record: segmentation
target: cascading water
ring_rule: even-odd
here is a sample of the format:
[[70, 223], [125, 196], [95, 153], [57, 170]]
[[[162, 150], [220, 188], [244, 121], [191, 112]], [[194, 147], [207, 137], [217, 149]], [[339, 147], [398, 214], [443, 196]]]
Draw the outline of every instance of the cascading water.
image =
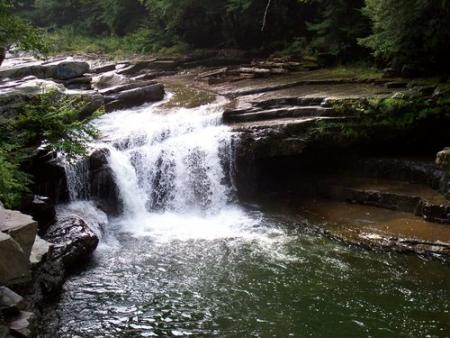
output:
[[[66, 282], [61, 299], [54, 311], [46, 310], [39, 338], [160, 337], [346, 337], [350, 335], [359, 337], [440, 336], [448, 328], [449, 291], [441, 265], [435, 262], [422, 262], [414, 257], [381, 255], [352, 249], [315, 233], [311, 234], [301, 228], [301, 222], [296, 215], [240, 208], [233, 199], [231, 130], [220, 124], [223, 101], [197, 108], [166, 108], [162, 105], [145, 106], [106, 115], [96, 122], [104, 138], [93, 147], [110, 149], [109, 165], [124, 206], [122, 216], [107, 218], [88, 201], [79, 201], [60, 208], [62, 215], [79, 213], [89, 221], [103, 226], [104, 236], [89, 267]], [[68, 168], [71, 198], [84, 200], [89, 189], [89, 178], [82, 163]]]
[[[125, 213], [135, 215], [143, 212], [162, 211], [182, 213], [191, 212], [217, 212], [225, 207], [230, 197], [230, 190], [225, 181], [226, 177], [222, 163], [225, 155], [223, 151], [230, 141], [230, 133], [227, 127], [220, 126], [220, 104], [214, 104], [196, 110], [178, 109], [169, 113], [163, 109], [154, 108], [150, 111], [143, 111], [139, 114], [134, 114], [132, 122], [125, 116], [127, 112], [120, 113], [99, 122], [100, 128], [116, 136], [109, 148], [111, 153], [110, 165], [115, 175], [125, 207]], [[127, 120], [128, 128], [122, 128], [123, 120]]]

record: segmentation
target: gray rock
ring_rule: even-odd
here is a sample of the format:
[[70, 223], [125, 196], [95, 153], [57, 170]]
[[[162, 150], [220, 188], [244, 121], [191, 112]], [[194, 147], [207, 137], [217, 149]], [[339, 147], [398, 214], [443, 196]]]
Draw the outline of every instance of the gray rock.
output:
[[94, 77], [92, 81], [93, 87], [99, 90], [111, 87], [114, 87], [127, 84], [130, 83], [130, 79], [127, 77], [123, 75], [118, 74], [114, 72], [110, 72]]
[[33, 332], [33, 327], [34, 315], [32, 312], [28, 312], [22, 311], [14, 320], [9, 323], [9, 327], [12, 335], [15, 337], [31, 337]]
[[127, 90], [121, 92], [116, 95], [109, 97], [110, 102], [106, 104], [105, 108], [108, 113], [115, 110], [125, 109], [141, 105], [145, 103], [158, 101], [163, 99], [165, 93], [163, 84], [155, 84], [149, 86]]
[[0, 311], [6, 316], [7, 316], [16, 312], [16, 313], [21, 309], [22, 309], [24, 304], [24, 300], [22, 296], [19, 295], [5, 286], [0, 286]]
[[58, 62], [54, 64], [50, 64], [45, 66], [47, 69], [47, 75], [48, 77], [60, 80], [66, 80], [76, 78], [81, 76], [84, 74], [89, 72], [90, 68], [89, 63], [82, 61], [64, 61], [62, 62]]
[[114, 71], [116, 68], [116, 64], [114, 63], [109, 63], [111, 64], [106, 64], [94, 67], [91, 69], [91, 73], [98, 74], [104, 73], [107, 72]]
[[49, 253], [52, 247], [52, 244], [44, 240], [39, 236], [36, 236], [36, 237], [30, 256], [30, 262], [32, 266], [35, 266], [40, 264], [43, 260]]
[[87, 62], [79, 61], [59, 60], [59, 61], [47, 63], [43, 63], [37, 62], [30, 64], [21, 65], [10, 67], [0, 71], [0, 77], [7, 78], [16, 79], [31, 75], [41, 79], [50, 78], [61, 80], [65, 80], [75, 78], [89, 72], [90, 67]]
[[37, 232], [37, 222], [33, 220], [31, 216], [23, 214], [18, 211], [14, 211], [5, 209], [1, 209], [0, 212], [0, 231], [6, 233], [12, 237], [21, 247], [24, 253], [27, 257], [30, 255], [31, 251]]
[[30, 281], [31, 277], [30, 265], [29, 260], [20, 246], [12, 237], [7, 234], [0, 232], [0, 283], [7, 285], [11, 285], [23, 283]]

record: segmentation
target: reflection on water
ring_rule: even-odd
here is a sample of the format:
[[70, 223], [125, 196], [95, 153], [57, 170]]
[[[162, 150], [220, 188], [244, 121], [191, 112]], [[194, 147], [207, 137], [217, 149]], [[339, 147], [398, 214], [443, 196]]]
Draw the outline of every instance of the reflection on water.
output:
[[[303, 230], [302, 224], [283, 217], [232, 209], [229, 216], [241, 222], [235, 227], [230, 223], [227, 230], [219, 229], [215, 235], [208, 229], [204, 232], [209, 219], [189, 217], [185, 219], [171, 215], [152, 216], [148, 219], [120, 220], [111, 225], [110, 233], [101, 245], [88, 269], [67, 281], [61, 301], [54, 311], [47, 311], [48, 317], [43, 321], [48, 325], [39, 337], [174, 337], [178, 336], [209, 337], [350, 337], [446, 337], [450, 331], [449, 313], [450, 309], [450, 268], [438, 262], [425, 261], [413, 256], [379, 254], [344, 246]], [[209, 226], [222, 225], [226, 214], [210, 219]], [[146, 232], [131, 233], [129, 228], [138, 227], [143, 221]]]

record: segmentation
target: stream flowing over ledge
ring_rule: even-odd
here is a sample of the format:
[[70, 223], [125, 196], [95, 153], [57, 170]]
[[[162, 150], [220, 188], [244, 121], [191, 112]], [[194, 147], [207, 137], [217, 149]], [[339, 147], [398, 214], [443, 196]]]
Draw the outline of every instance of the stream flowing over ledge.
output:
[[422, 130], [407, 130], [401, 134], [388, 134], [386, 129], [370, 140], [341, 140], [319, 133], [325, 121], [343, 125], [358, 118], [338, 110], [335, 103], [404, 94], [434, 98], [440, 91], [391, 79], [366, 80], [350, 79], [316, 79], [317, 72], [299, 63], [261, 62], [230, 67], [226, 58], [214, 57], [205, 64], [203, 59], [158, 59], [102, 64], [67, 59], [21, 65], [0, 71], [0, 76], [9, 78], [0, 83], [1, 114], [13, 114], [16, 108], [47, 87], [66, 95], [84, 96], [86, 116], [102, 106], [107, 113], [94, 121], [103, 136], [90, 145], [90, 155], [72, 162], [50, 153], [35, 158], [32, 170], [36, 178], [33, 193], [21, 210], [35, 218], [1, 209], [0, 251], [14, 254], [9, 262], [0, 257], [1, 278], [2, 314], [0, 325], [26, 336], [50, 337], [247, 336], [348, 336], [348, 331], [360, 335], [444, 337], [448, 333], [450, 234], [450, 161], [448, 125], [434, 120]]

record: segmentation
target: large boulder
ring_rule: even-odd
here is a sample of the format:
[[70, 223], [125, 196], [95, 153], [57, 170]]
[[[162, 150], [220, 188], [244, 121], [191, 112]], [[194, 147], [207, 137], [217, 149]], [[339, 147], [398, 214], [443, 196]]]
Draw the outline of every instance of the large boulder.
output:
[[65, 89], [63, 85], [56, 83], [52, 81], [37, 79], [34, 77], [29, 77], [19, 81], [7, 82], [3, 84], [0, 84], [0, 114], [5, 115], [3, 114], [13, 115], [17, 110], [25, 105], [27, 101], [34, 96], [47, 92], [54, 91], [63, 93]]
[[0, 71], [0, 77], [15, 79], [21, 78], [32, 75], [42, 79], [49, 78], [60, 80], [66, 80], [76, 78], [81, 76], [89, 71], [90, 67], [88, 63], [83, 61], [63, 60], [46, 63], [37, 62], [32, 64], [24, 64], [7, 68]]
[[55, 79], [60, 80], [64, 80], [73, 79], [81, 76], [84, 74], [89, 72], [90, 68], [89, 63], [82, 61], [63, 61], [61, 62], [57, 62], [44, 65], [46, 69], [46, 77]]
[[91, 198], [95, 200], [99, 208], [108, 214], [113, 215], [119, 215], [123, 209], [123, 204], [120, 198], [119, 190], [115, 182], [114, 175], [109, 165], [108, 160], [110, 153], [108, 149], [98, 149], [92, 153], [89, 159], [90, 175]]
[[0, 231], [12, 237], [20, 246], [24, 254], [28, 258], [30, 255], [31, 251], [37, 232], [37, 222], [33, 220], [31, 216], [23, 214], [18, 211], [9, 210], [5, 209], [0, 209]]
[[124, 85], [130, 83], [130, 79], [126, 76], [118, 74], [114, 72], [107, 72], [109, 73], [102, 74], [93, 78], [92, 83], [93, 87], [99, 90], [107, 88], [119, 86]]
[[74, 269], [80, 261], [84, 260], [92, 254], [98, 245], [99, 239], [86, 222], [81, 218], [73, 216], [69, 216], [60, 220], [49, 228], [45, 236], [46, 240], [54, 245], [52, 255], [52, 259], [57, 260], [61, 260], [67, 270]]
[[141, 105], [145, 103], [153, 102], [163, 100], [165, 92], [163, 84], [154, 84], [147, 86], [123, 91], [115, 95], [107, 97], [110, 102], [105, 105], [106, 112], [110, 112], [116, 110], [125, 109]]
[[11, 285], [19, 284], [29, 282], [31, 278], [30, 264], [28, 258], [20, 246], [10, 235], [0, 232], [0, 284]]

